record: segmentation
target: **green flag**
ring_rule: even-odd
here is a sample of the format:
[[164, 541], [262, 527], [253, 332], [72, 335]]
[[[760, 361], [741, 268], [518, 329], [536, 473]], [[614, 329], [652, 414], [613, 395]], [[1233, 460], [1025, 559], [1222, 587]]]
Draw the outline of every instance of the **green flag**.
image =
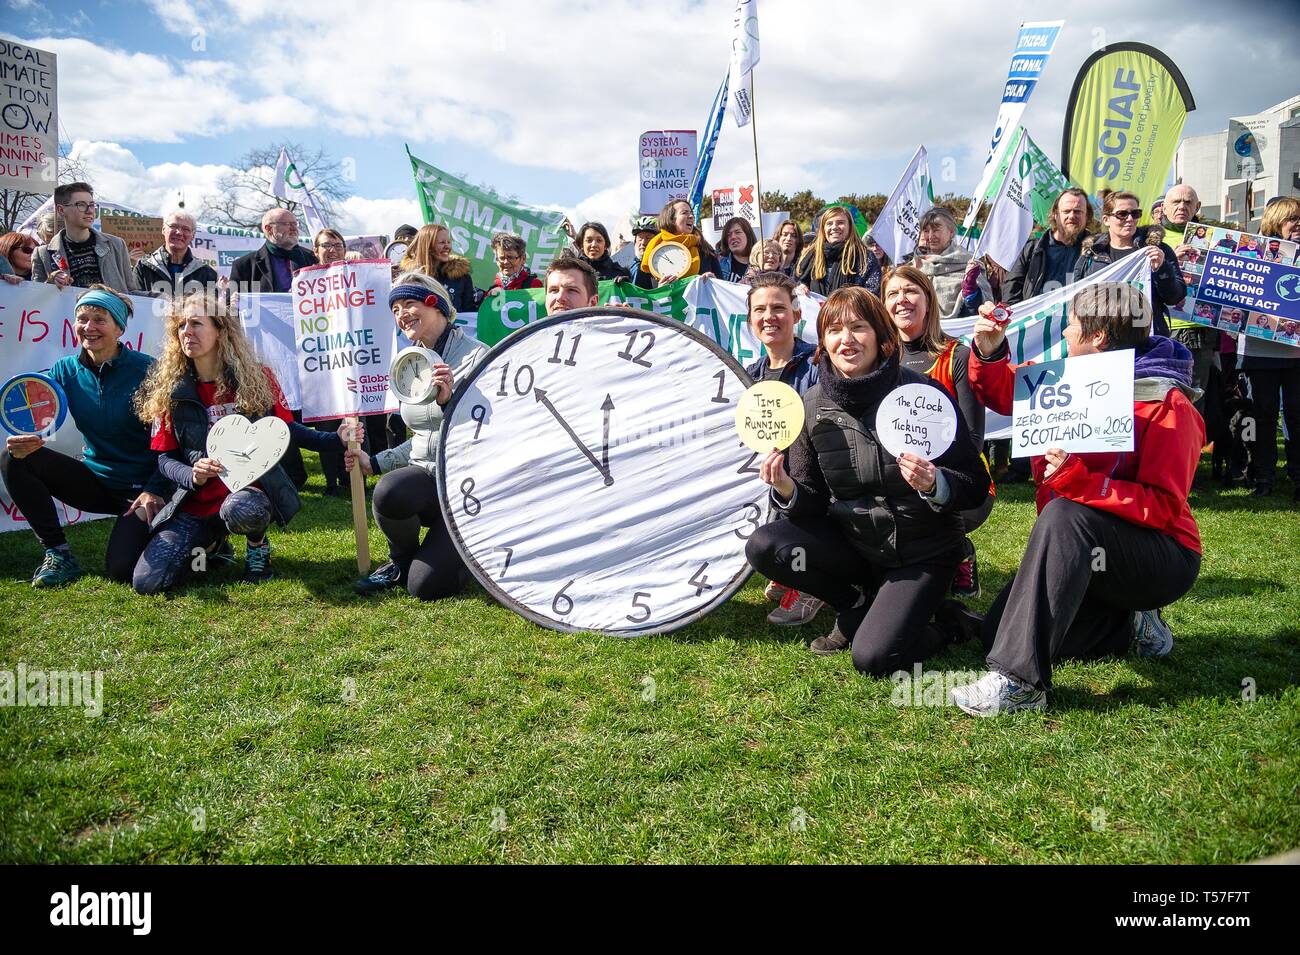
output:
[[497, 271], [491, 244], [492, 236], [500, 231], [522, 236], [527, 246], [527, 266], [539, 275], [564, 247], [567, 238], [560, 228], [565, 215], [561, 212], [543, 210], [508, 200], [492, 192], [478, 188], [411, 155], [408, 146], [407, 153], [411, 163], [425, 224], [438, 223], [448, 225], [455, 252], [469, 259], [474, 283], [479, 289], [492, 286]]
[[[990, 181], [985, 193], [975, 200], [987, 209], [1001, 188], [1011, 162], [1020, 144], [1021, 139], [1025, 139], [1025, 155], [1029, 157], [1027, 161], [1032, 171], [1033, 185], [1030, 192], [1034, 219], [1039, 226], [1046, 227], [1053, 204], [1061, 192], [1073, 185], [1050, 159], [1035, 143], [1023, 127], [1018, 127]], [[968, 234], [973, 239], [978, 238], [982, 232], [979, 226], [973, 226]]]

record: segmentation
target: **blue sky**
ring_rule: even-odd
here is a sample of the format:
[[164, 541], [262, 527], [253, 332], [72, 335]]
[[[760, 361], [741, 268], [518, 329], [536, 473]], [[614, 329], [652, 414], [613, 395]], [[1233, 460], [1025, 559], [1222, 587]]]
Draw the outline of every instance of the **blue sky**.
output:
[[[636, 137], [649, 128], [700, 128], [726, 64], [731, 3], [664, 0], [653, 8], [634, 0], [502, 2], [498, 0], [283, 3], [269, 0], [143, 0], [37, 3], [32, 0], [4, 0], [4, 33], [59, 52], [61, 126], [100, 180], [102, 196], [152, 211], [183, 188], [192, 205], [249, 147], [294, 140], [355, 161], [354, 199], [343, 212], [350, 231], [386, 231], [417, 216], [403, 141], [420, 157], [535, 204], [562, 206], [576, 218], [600, 217], [618, 230], [636, 202]], [[1300, 35], [1293, 3], [1147, 3], [1095, 0], [1087, 5], [1016, 2], [876, 6], [835, 0], [760, 0], [762, 51], [755, 88], [764, 188], [888, 192], [919, 141], [927, 145], [936, 177], [945, 158], [954, 177], [937, 188], [968, 193], [977, 181], [1018, 24], [1023, 19], [1066, 18], [1066, 28], [1023, 120], [1038, 143], [1056, 156], [1066, 96], [1077, 67], [1098, 43], [1139, 40], [1162, 48], [1183, 68], [1200, 108], [1188, 118], [1187, 134], [1223, 129], [1228, 116], [1257, 112], [1300, 91], [1295, 65]], [[749, 132], [727, 124], [710, 185], [729, 185], [753, 168]]]

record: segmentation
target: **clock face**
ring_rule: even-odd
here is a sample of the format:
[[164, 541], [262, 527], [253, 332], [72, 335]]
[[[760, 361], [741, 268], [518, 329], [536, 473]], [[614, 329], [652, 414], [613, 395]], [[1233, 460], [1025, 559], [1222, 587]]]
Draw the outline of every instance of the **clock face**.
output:
[[0, 387], [0, 425], [12, 435], [51, 434], [66, 420], [67, 404], [62, 388], [53, 380], [43, 375], [35, 374], [23, 374], [14, 377]]
[[221, 479], [231, 494], [254, 483], [279, 463], [290, 444], [290, 432], [285, 422], [271, 414], [254, 422], [238, 413], [224, 416], [209, 428], [206, 444], [208, 457], [220, 461], [223, 468]]
[[442, 362], [442, 358], [434, 351], [418, 346], [411, 346], [404, 349], [394, 358], [390, 377], [392, 390], [401, 401], [410, 404], [418, 404], [427, 402], [435, 395], [433, 384], [433, 365]]
[[658, 246], [652, 253], [650, 263], [657, 276], [674, 275], [682, 275], [689, 269], [691, 261], [690, 251], [683, 244], [676, 242], [667, 242]]
[[762, 521], [768, 491], [758, 478], [759, 456], [741, 445], [734, 424], [737, 401], [751, 382], [739, 364], [704, 335], [678, 321], [627, 308], [596, 307], [565, 313], [527, 326], [497, 345], [455, 390], [441, 434], [437, 474], [444, 515], [460, 553], [477, 578], [498, 600], [534, 622], [560, 630], [590, 630], [624, 636], [669, 631], [690, 623], [730, 597], [750, 575], [743, 546]]

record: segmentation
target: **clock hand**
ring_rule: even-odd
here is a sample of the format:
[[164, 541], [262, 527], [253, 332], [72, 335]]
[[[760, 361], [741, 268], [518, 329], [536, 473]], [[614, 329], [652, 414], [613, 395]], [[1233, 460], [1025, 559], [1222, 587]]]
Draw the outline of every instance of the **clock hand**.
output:
[[602, 466], [556, 409], [543, 389], [534, 387], [536, 401], [544, 405], [561, 425], [581, 451], [603, 477], [605, 486], [613, 485], [613, 479], [607, 468]]
[[603, 430], [603, 442], [601, 459], [607, 477], [610, 477], [609, 466], [609, 437], [610, 413], [614, 408], [611, 396], [607, 393], [605, 401], [602, 405], [602, 409], [604, 413]]

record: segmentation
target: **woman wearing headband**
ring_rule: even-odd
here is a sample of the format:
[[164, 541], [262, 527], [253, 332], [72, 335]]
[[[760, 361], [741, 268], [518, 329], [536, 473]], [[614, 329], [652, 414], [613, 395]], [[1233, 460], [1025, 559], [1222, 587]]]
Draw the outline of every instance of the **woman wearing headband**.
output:
[[[420, 600], [432, 600], [457, 594], [470, 577], [457, 552], [441, 514], [435, 476], [438, 435], [455, 380], [464, 376], [485, 356], [487, 348], [453, 325], [456, 313], [443, 286], [425, 274], [410, 272], [399, 276], [387, 300], [399, 330], [415, 345], [434, 350], [442, 360], [433, 365], [434, 398], [424, 403], [400, 403], [401, 416], [413, 435], [400, 446], [372, 455], [349, 451], [345, 459], [349, 470], [358, 463], [365, 474], [383, 474], [372, 496], [375, 521], [389, 542], [390, 560], [353, 586], [358, 593], [369, 596], [400, 585]], [[421, 541], [421, 530], [428, 529]]]
[[79, 511], [117, 515], [104, 560], [109, 578], [126, 582], [148, 537], [149, 520], [161, 506], [170, 486], [158, 473], [148, 428], [131, 413], [131, 398], [146, 377], [154, 359], [123, 346], [120, 341], [133, 311], [129, 300], [105, 286], [97, 284], [81, 295], [75, 309], [74, 332], [81, 350], [54, 363], [48, 375], [61, 386], [67, 398], [69, 412], [85, 443], [81, 461], [46, 447], [42, 435], [10, 436], [0, 457], [0, 473], [11, 497], [46, 551], [32, 578], [33, 587], [50, 587], [72, 582], [84, 573], [67, 542], [55, 508], [55, 499]]

